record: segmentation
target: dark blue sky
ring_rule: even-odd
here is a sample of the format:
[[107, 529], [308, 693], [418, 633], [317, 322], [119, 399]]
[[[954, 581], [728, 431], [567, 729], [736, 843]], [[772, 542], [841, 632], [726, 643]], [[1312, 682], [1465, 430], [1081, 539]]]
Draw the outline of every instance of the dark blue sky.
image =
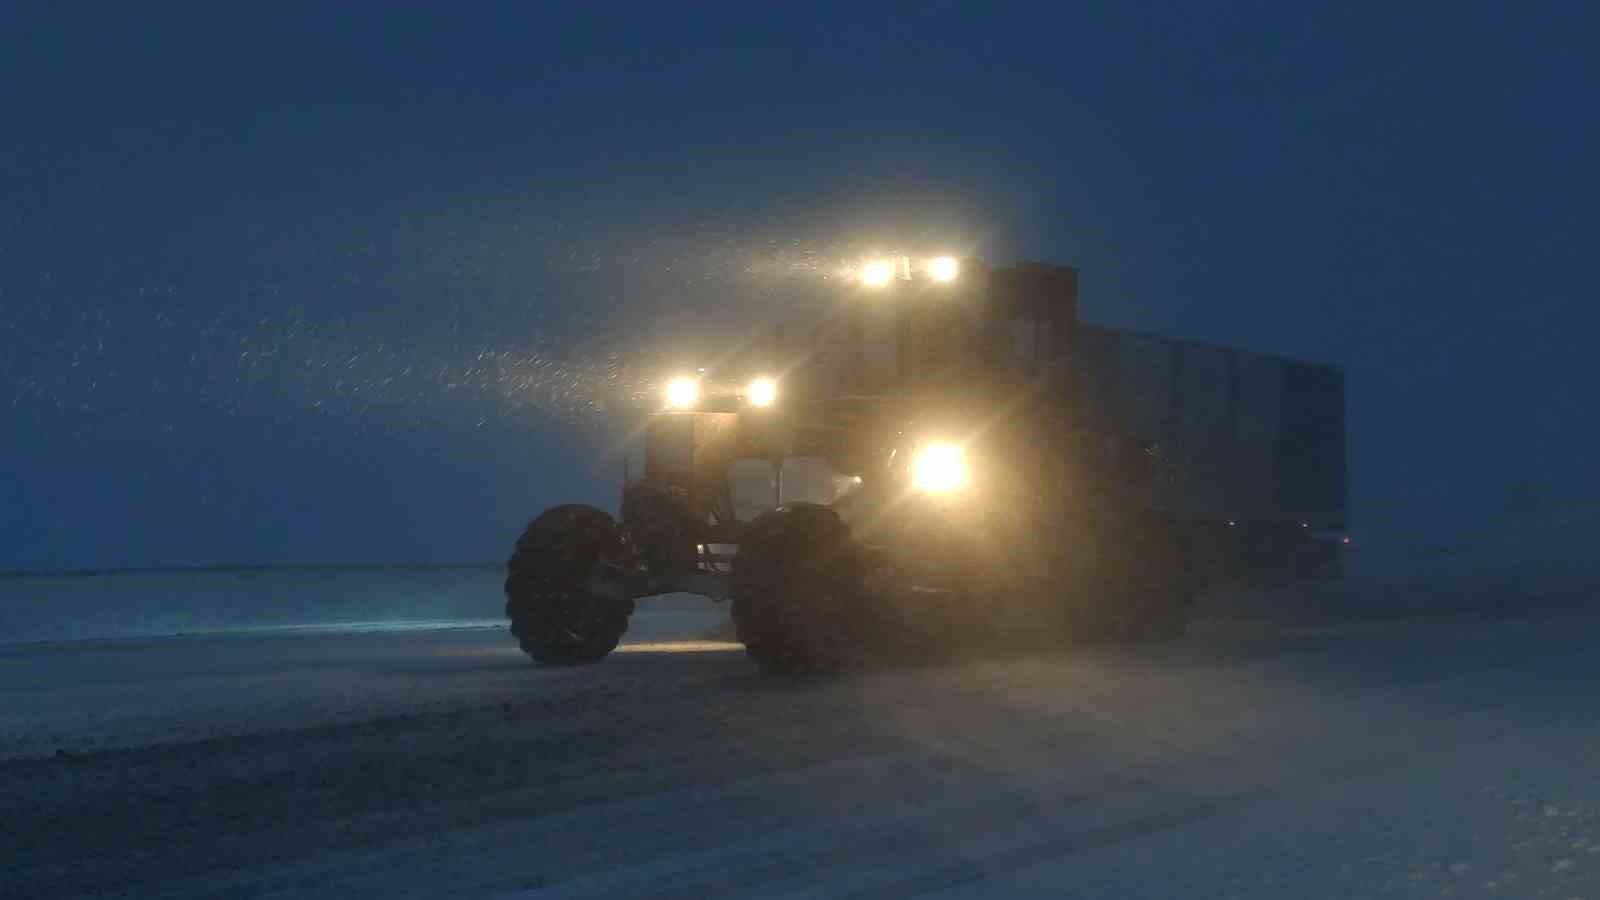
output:
[[1585, 248], [1594, 245], [1597, 15], [1592, 4], [1113, 4], [640, 4], [481, 4], [446, 14], [438, 4], [69, 4], [8, 6], [0, 21], [0, 567], [496, 560], [521, 521], [557, 499], [610, 500], [616, 474], [601, 406], [647, 376], [642, 347], [671, 347], [699, 329], [741, 328], [802, 300], [830, 261], [867, 246], [951, 246], [998, 260], [1039, 259], [1081, 266], [1086, 318], [1350, 367], [1352, 516], [1364, 542], [1397, 553], [1482, 539], [1513, 509], [1580, 518], [1596, 508], [1593, 336], [1600, 325]]

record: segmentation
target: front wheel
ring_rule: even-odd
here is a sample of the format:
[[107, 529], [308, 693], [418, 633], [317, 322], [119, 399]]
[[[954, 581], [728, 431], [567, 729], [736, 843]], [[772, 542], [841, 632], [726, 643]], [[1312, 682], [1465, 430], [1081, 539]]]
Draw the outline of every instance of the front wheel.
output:
[[733, 616], [738, 636], [750, 657], [767, 670], [792, 674], [833, 671], [844, 665], [852, 648], [858, 645], [861, 627], [860, 566], [846, 526], [832, 510], [811, 504], [796, 504], [767, 512], [753, 521], [741, 539], [732, 570]]
[[633, 604], [623, 591], [605, 589], [606, 573], [617, 571], [627, 554], [616, 523], [603, 511], [579, 504], [552, 507], [525, 528], [508, 563], [505, 590], [510, 628], [525, 653], [544, 665], [575, 665], [597, 662], [613, 651], [626, 631]]

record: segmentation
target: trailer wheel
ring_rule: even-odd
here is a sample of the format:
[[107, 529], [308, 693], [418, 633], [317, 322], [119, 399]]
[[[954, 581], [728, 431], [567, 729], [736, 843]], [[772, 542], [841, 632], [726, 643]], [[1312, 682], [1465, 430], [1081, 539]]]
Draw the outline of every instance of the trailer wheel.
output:
[[1139, 642], [1152, 642], [1176, 640], [1184, 636], [1187, 630], [1187, 597], [1177, 595], [1161, 599], [1150, 607], [1139, 619], [1135, 620], [1125, 635], [1128, 639]]
[[1173, 640], [1183, 637], [1187, 629], [1188, 612], [1195, 595], [1189, 553], [1180, 528], [1167, 517], [1152, 513], [1145, 516], [1140, 524], [1139, 538], [1135, 544], [1137, 556], [1128, 574], [1131, 593], [1129, 606], [1132, 614], [1125, 624], [1122, 636], [1126, 639], [1143, 642]]
[[812, 504], [795, 504], [768, 512], [754, 520], [742, 536], [732, 569], [733, 617], [737, 634], [752, 659], [769, 671], [792, 674], [835, 671], [843, 666], [860, 637], [860, 567], [846, 526], [832, 510]]
[[508, 573], [505, 583], [506, 611], [512, 632], [527, 655], [544, 665], [574, 665], [598, 662], [615, 648], [626, 630], [634, 603], [623, 593], [598, 590], [595, 582], [624, 562], [626, 552], [615, 522], [602, 510], [575, 504], [555, 507], [542, 514], [525, 528], [507, 565]]

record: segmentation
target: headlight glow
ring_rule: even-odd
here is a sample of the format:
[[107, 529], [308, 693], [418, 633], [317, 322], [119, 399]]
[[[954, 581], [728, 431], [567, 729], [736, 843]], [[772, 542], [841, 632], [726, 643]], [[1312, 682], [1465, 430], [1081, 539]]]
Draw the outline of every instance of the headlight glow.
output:
[[928, 261], [926, 268], [928, 274], [934, 281], [946, 283], [956, 280], [960, 271], [960, 262], [953, 256], [941, 256]]
[[877, 288], [886, 286], [894, 279], [896, 266], [892, 260], [881, 259], [869, 261], [863, 264], [859, 271], [860, 280], [865, 286]]
[[950, 443], [937, 442], [926, 445], [917, 452], [912, 465], [912, 478], [915, 488], [932, 493], [948, 493], [964, 487], [968, 480], [968, 470], [962, 447]]
[[773, 378], [761, 377], [750, 382], [746, 389], [745, 396], [748, 403], [757, 407], [770, 407], [775, 403], [777, 396], [777, 383]]
[[670, 408], [683, 409], [692, 408], [698, 401], [700, 393], [700, 386], [698, 380], [692, 377], [677, 377], [668, 382], [665, 391], [666, 404]]

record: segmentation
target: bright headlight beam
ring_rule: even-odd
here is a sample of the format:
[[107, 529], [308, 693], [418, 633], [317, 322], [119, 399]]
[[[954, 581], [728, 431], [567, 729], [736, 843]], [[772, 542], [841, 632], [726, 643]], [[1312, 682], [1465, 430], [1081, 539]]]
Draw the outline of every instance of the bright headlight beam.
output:
[[668, 382], [665, 391], [665, 400], [669, 408], [682, 409], [692, 408], [698, 401], [700, 393], [700, 386], [697, 379], [690, 377], [677, 377]]
[[952, 282], [958, 278], [960, 271], [960, 262], [953, 256], [941, 256], [928, 261], [926, 268], [929, 276], [935, 281], [945, 283]]
[[968, 480], [968, 471], [962, 448], [953, 444], [937, 442], [924, 446], [915, 456], [912, 468], [913, 483], [916, 488], [931, 493], [947, 493], [964, 487]]
[[775, 403], [777, 396], [777, 384], [775, 379], [764, 377], [754, 379], [747, 387], [745, 394], [747, 400], [752, 406], [761, 407], [770, 407]]
[[895, 265], [893, 261], [884, 259], [869, 261], [863, 264], [859, 271], [859, 278], [865, 286], [877, 288], [887, 286], [895, 277]]

